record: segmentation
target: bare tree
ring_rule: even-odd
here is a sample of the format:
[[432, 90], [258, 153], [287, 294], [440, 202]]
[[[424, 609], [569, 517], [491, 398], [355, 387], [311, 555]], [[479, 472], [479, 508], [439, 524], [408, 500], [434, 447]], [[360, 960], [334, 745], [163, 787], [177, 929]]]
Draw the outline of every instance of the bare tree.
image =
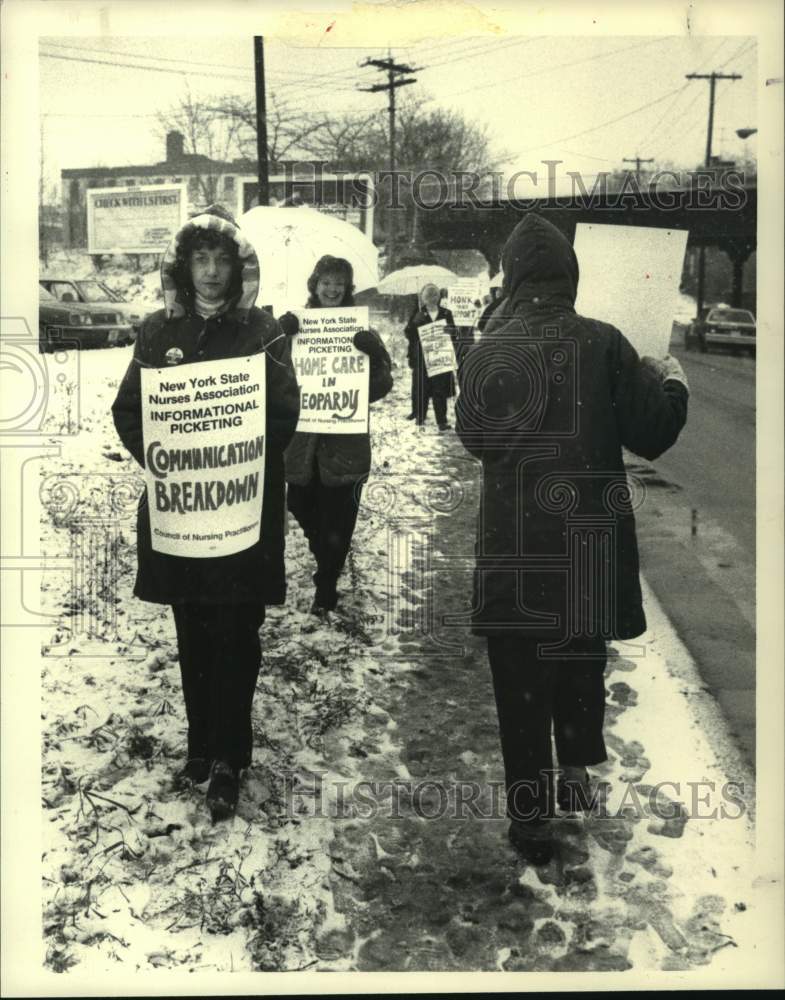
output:
[[[375, 106], [368, 113], [318, 114], [279, 103], [273, 96], [267, 112], [268, 158], [274, 169], [286, 161], [309, 160], [323, 163], [327, 172], [379, 172], [388, 169], [389, 145], [388, 118]], [[486, 125], [469, 120], [459, 111], [438, 106], [426, 96], [405, 95], [399, 104], [396, 122], [396, 168], [413, 177], [425, 169], [442, 173], [448, 182], [457, 173], [487, 175], [511, 158], [508, 152], [495, 150]], [[256, 112], [254, 98], [226, 95], [196, 103], [189, 95], [168, 114], [160, 116], [161, 126], [168, 131], [175, 128], [184, 134], [189, 151], [214, 159], [228, 159], [232, 151], [249, 160], [256, 159]], [[397, 230], [396, 217], [402, 212], [403, 225], [414, 241], [417, 236], [417, 213], [410, 182], [405, 181], [397, 188], [403, 195], [404, 207], [397, 213], [381, 202], [375, 214], [379, 235]], [[218, 177], [210, 173], [206, 162], [204, 173], [198, 177], [206, 201], [215, 200]], [[428, 201], [428, 183], [418, 185], [417, 195]], [[431, 180], [431, 187], [440, 190], [439, 180]]]
[[[330, 126], [330, 120], [322, 117], [316, 118], [306, 111], [292, 111], [272, 97], [267, 113], [268, 159], [273, 163], [280, 163], [285, 160], [308, 154], [309, 142], [319, 132], [324, 131]], [[255, 159], [257, 154], [257, 127], [255, 102], [253, 98], [244, 98], [233, 95], [213, 99], [206, 109], [219, 120], [231, 124], [236, 130], [236, 139], [241, 155], [249, 159]]]
[[[486, 176], [511, 158], [508, 152], [494, 150], [488, 130], [484, 124], [471, 121], [455, 110], [438, 107], [423, 96], [417, 97], [406, 95], [400, 103], [396, 123], [396, 169], [406, 175], [396, 185], [404, 206], [396, 212], [384, 204], [383, 196], [375, 217], [379, 235], [398, 231], [397, 215], [411, 241], [417, 242], [418, 213], [413, 195], [425, 203], [438, 198], [460, 173]], [[322, 127], [300, 141], [301, 146], [311, 158], [327, 161], [328, 169], [348, 171], [385, 171], [389, 163], [389, 136], [387, 116], [376, 111], [366, 117], [346, 114], [326, 119]], [[421, 179], [413, 191], [413, 181], [424, 170], [440, 173], [445, 181], [437, 177]]]
[[213, 164], [225, 162], [240, 151], [239, 134], [242, 123], [236, 118], [218, 118], [206, 103], [194, 99], [189, 90], [185, 97], [169, 110], [158, 114], [159, 131], [162, 138], [172, 131], [180, 132], [184, 138], [186, 152], [194, 157], [190, 165], [198, 186], [199, 198], [203, 205], [209, 205], [217, 200], [221, 171], [213, 168]]

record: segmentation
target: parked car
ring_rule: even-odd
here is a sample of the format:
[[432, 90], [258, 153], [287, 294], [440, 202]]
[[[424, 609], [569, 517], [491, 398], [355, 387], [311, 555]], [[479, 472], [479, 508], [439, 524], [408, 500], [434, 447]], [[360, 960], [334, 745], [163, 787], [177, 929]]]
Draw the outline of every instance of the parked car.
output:
[[85, 302], [60, 301], [41, 284], [39, 288], [39, 347], [41, 351], [55, 350], [58, 346], [99, 347], [129, 344], [135, 340], [135, 334], [124, 314], [115, 308], [109, 309], [106, 304], [96, 304]]
[[141, 309], [126, 301], [103, 282], [95, 278], [81, 279], [68, 279], [56, 277], [42, 276], [39, 280], [40, 285], [52, 294], [59, 302], [72, 303], [97, 304], [111, 306], [115, 311], [123, 314], [127, 322], [133, 328], [134, 334], [138, 333], [145, 316]]
[[756, 318], [749, 310], [716, 305], [702, 308], [698, 316], [690, 323], [685, 332], [685, 349], [690, 350], [695, 348], [704, 353], [712, 346], [723, 345], [731, 348], [736, 353], [744, 350], [754, 357], [756, 350]]

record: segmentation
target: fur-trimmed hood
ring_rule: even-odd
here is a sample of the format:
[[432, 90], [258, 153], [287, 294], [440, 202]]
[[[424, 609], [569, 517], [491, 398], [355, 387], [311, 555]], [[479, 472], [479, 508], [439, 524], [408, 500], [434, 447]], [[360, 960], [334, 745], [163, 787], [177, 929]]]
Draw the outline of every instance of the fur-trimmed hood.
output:
[[184, 289], [178, 285], [176, 275], [176, 260], [177, 250], [185, 235], [196, 229], [214, 230], [230, 237], [237, 245], [242, 268], [241, 276], [242, 289], [231, 306], [242, 321], [246, 321], [250, 310], [256, 300], [260, 285], [260, 271], [258, 258], [252, 244], [245, 238], [235, 220], [221, 206], [211, 205], [199, 214], [192, 217], [176, 233], [165, 252], [161, 265], [161, 280], [164, 299], [164, 307], [167, 318], [176, 318], [185, 315], [191, 306], [189, 298]]

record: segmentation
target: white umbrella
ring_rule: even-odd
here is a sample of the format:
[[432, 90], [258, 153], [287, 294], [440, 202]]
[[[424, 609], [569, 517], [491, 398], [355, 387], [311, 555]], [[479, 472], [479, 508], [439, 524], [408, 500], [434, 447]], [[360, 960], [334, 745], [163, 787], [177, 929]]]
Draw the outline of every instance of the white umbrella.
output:
[[436, 265], [412, 265], [390, 273], [378, 284], [377, 289], [380, 294], [393, 295], [407, 295], [419, 293], [423, 286], [428, 283], [435, 284], [438, 288], [446, 287], [458, 280], [458, 276], [446, 268]]
[[319, 259], [326, 254], [347, 259], [353, 267], [355, 292], [376, 286], [378, 282], [378, 250], [371, 240], [356, 227], [342, 220], [307, 207], [278, 207], [258, 206], [249, 210], [239, 220], [240, 229], [255, 248], [260, 264], [260, 290], [258, 301], [260, 305], [272, 304], [276, 315], [290, 308], [302, 307], [308, 297], [307, 281]]

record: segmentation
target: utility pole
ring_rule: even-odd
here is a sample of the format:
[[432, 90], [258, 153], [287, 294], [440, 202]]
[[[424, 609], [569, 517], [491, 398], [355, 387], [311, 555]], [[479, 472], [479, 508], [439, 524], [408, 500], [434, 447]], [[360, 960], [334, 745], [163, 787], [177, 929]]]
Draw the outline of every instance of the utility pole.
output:
[[[703, 79], [708, 80], [710, 85], [709, 102], [709, 110], [705, 164], [705, 168], [710, 168], [712, 160], [712, 147], [714, 116], [716, 80], [729, 80], [734, 81], [742, 78], [740, 74], [725, 74], [717, 72], [713, 72], [709, 74], [700, 74], [696, 73], [686, 74], [686, 80]], [[699, 250], [698, 269], [697, 310], [699, 315], [703, 305], [705, 282], [705, 246], [701, 246]]]
[[258, 204], [264, 206], [269, 205], [269, 172], [265, 83], [263, 36], [254, 36], [255, 95], [256, 99], [257, 148], [258, 168]]
[[737, 80], [743, 77], [739, 74], [726, 74], [715, 72], [708, 74], [702, 74], [692, 73], [686, 75], [685, 79], [705, 79], [709, 81], [710, 86], [709, 109], [707, 140], [705, 160], [705, 166], [710, 168], [712, 157], [712, 146], [715, 98], [716, 80]]
[[[401, 78], [407, 75], [419, 71], [422, 67], [412, 67], [408, 65], [394, 62], [390, 52], [387, 59], [376, 59], [366, 58], [364, 62], [360, 63], [361, 67], [372, 66], [387, 74], [387, 82], [369, 87], [358, 87], [362, 92], [374, 92], [388, 91], [389, 139], [389, 169], [391, 177], [391, 183], [395, 183], [394, 176], [396, 163], [395, 120], [395, 92], [397, 88], [415, 83], [417, 78]], [[389, 219], [388, 246], [388, 269], [392, 270], [395, 253], [395, 226], [396, 216], [391, 208]]]
[[640, 184], [641, 164], [646, 163], [654, 163], [654, 158], [643, 159], [638, 156], [631, 158], [624, 158], [622, 162], [636, 163], [635, 173], [638, 186], [640, 189]]

